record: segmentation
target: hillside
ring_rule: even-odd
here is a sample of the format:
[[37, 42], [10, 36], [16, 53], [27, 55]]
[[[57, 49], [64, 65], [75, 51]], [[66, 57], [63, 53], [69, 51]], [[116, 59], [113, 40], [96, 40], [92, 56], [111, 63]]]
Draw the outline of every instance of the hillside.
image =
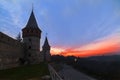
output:
[[49, 75], [49, 73], [48, 69], [47, 64], [43, 63], [39, 63], [41, 64], [28, 65], [20, 67], [9, 69], [4, 70], [0, 70], [0, 80], [43, 80], [40, 78], [46, 75]]

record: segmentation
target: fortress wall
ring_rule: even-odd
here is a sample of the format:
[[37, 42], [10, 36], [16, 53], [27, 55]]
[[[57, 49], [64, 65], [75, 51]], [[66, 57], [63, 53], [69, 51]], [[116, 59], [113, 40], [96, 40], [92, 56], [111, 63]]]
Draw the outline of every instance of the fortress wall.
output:
[[23, 45], [21, 42], [19, 42], [16, 40], [10, 37], [5, 34], [4, 35], [1, 31], [0, 33], [0, 69], [4, 69], [18, 66], [19, 64], [19, 59], [23, 57], [24, 52]]

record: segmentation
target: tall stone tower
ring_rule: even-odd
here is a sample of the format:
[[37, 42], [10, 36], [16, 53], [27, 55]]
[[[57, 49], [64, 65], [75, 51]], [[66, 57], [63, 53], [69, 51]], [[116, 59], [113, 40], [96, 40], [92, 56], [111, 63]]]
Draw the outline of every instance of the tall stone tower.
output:
[[47, 37], [45, 39], [44, 45], [42, 46], [43, 50], [44, 60], [45, 61], [49, 62], [51, 59], [50, 51], [50, 47]]
[[40, 45], [41, 31], [38, 26], [37, 22], [35, 18], [33, 10], [32, 11], [27, 24], [22, 30], [23, 43], [24, 42], [25, 43], [27, 52], [26, 53], [27, 62], [30, 63], [37, 63], [39, 59], [38, 60], [39, 57], [38, 56], [40, 53]]

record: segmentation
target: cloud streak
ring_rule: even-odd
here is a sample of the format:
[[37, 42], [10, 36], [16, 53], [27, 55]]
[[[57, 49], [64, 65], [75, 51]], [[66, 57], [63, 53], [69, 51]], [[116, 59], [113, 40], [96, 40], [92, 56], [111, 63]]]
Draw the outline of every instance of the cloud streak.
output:
[[[22, 24], [21, 20], [22, 20], [20, 16], [22, 15], [22, 10], [20, 5], [17, 1], [13, 0], [8, 1], [6, 0], [2, 0], [0, 4], [1, 4], [3, 9], [9, 12], [7, 13], [12, 17], [10, 19], [12, 20], [11, 24], [14, 25], [16, 26], [14, 27], [21, 27], [21, 22]], [[8, 21], [10, 20], [6, 20], [6, 22]], [[4, 14], [3, 13], [3, 15], [4, 15]]]

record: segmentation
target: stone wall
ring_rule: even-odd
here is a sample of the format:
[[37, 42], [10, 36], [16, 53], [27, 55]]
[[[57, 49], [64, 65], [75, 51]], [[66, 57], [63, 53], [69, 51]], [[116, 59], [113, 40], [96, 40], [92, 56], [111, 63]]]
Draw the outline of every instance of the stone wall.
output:
[[18, 66], [20, 62], [19, 59], [23, 57], [24, 53], [24, 51], [23, 44], [20, 42], [10, 37], [5, 34], [4, 35], [1, 31], [0, 34], [0, 69], [4, 69]]

